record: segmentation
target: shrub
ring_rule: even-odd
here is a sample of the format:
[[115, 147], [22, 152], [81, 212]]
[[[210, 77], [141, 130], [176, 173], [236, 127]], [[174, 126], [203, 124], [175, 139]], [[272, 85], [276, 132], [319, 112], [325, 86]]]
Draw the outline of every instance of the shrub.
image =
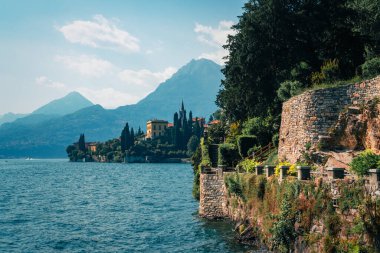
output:
[[218, 154], [218, 164], [221, 165], [225, 165], [230, 167], [236, 165], [240, 158], [238, 151], [238, 150], [235, 145], [224, 143], [226, 144], [221, 144], [219, 145]]
[[201, 157], [202, 157], [201, 161], [200, 166], [209, 167], [211, 166], [211, 161], [210, 159], [208, 146], [205, 141], [203, 137], [201, 140]]
[[282, 101], [283, 102], [296, 95], [300, 92], [303, 86], [301, 82], [297, 81], [290, 81], [288, 80], [281, 83], [279, 88], [277, 91], [277, 95], [281, 102]]
[[275, 169], [275, 175], [278, 176], [280, 175], [280, 167], [283, 166], [289, 166], [288, 174], [291, 175], [295, 175], [297, 172], [296, 164], [291, 164], [291, 163], [287, 161], [283, 161], [279, 163], [278, 163]]
[[336, 59], [332, 60], [329, 60], [325, 61], [323, 65], [321, 67], [320, 72], [316, 72], [312, 73], [311, 80], [313, 85], [317, 85], [319, 84], [326, 83], [330, 84], [338, 80], [339, 78], [339, 61]]
[[257, 138], [258, 145], [262, 145], [264, 146], [268, 144], [271, 140], [272, 136], [273, 124], [273, 119], [270, 117], [265, 118], [261, 117], [254, 117], [249, 119], [243, 123], [242, 134], [245, 135], [255, 135]]
[[380, 57], [376, 57], [366, 61], [361, 67], [362, 71], [362, 74], [364, 78], [371, 78], [376, 76], [380, 74]]
[[365, 150], [367, 151], [364, 151], [354, 158], [350, 164], [350, 168], [359, 176], [362, 176], [367, 175], [369, 170], [372, 169], [377, 168], [380, 161], [380, 156], [375, 154], [370, 150]]
[[260, 163], [254, 160], [250, 159], [246, 159], [242, 161], [237, 165], [240, 167], [245, 171], [249, 173], [254, 171], [256, 166], [260, 165]]
[[339, 79], [339, 61], [336, 59], [333, 60], [329, 60], [325, 62], [324, 63], [321, 68], [321, 73], [323, 74], [324, 78], [324, 82], [328, 83], [332, 83]]
[[225, 179], [225, 183], [227, 187], [229, 195], [230, 194], [234, 194], [244, 200], [245, 198], [243, 192], [243, 187], [242, 180], [239, 175], [239, 174], [236, 173], [236, 174], [229, 176], [228, 175]]
[[257, 144], [257, 140], [256, 136], [252, 135], [241, 135], [243, 136], [239, 136], [237, 140], [238, 148], [240, 156], [244, 158], [245, 157], [249, 156], [249, 155], [248, 151]]

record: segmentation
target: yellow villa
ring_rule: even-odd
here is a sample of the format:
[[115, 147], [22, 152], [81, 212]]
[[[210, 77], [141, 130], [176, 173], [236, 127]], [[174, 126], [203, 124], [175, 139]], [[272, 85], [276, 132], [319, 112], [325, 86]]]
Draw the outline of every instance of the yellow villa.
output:
[[147, 121], [147, 127], [146, 138], [154, 139], [154, 138], [165, 135], [164, 134], [164, 133], [168, 126], [168, 121], [155, 119], [153, 120], [151, 120]]

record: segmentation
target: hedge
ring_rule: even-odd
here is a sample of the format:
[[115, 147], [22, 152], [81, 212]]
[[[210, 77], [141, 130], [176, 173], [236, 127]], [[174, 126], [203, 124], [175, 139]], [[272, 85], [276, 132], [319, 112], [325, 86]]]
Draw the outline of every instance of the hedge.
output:
[[257, 137], [253, 135], [240, 135], [237, 140], [238, 148], [240, 156], [244, 158], [250, 155], [248, 152], [249, 150], [257, 144]]
[[232, 167], [238, 163], [238, 162], [241, 158], [238, 151], [237, 147], [233, 144], [229, 144], [225, 143], [226, 144], [221, 144], [219, 145], [218, 154], [218, 165], [222, 165], [230, 167]]

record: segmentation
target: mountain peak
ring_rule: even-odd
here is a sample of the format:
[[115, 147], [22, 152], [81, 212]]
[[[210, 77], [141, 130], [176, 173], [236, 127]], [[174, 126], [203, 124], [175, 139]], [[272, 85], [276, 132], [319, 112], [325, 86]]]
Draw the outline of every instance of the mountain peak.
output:
[[65, 96], [59, 99], [54, 100], [47, 104], [39, 108], [32, 113], [33, 114], [60, 115], [64, 115], [72, 113], [79, 110], [93, 105], [94, 104], [78, 92], [74, 91], [69, 93]]

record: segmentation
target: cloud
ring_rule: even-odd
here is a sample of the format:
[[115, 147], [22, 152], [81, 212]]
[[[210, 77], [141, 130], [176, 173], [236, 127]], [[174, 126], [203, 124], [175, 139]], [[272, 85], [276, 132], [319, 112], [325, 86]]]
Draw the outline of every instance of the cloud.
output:
[[231, 27], [234, 23], [231, 21], [220, 21], [217, 28], [214, 28], [210, 26], [206, 26], [198, 23], [195, 24], [194, 32], [198, 34], [197, 38], [200, 42], [208, 45], [214, 49], [214, 51], [201, 54], [198, 58], [206, 58], [214, 61], [220, 64], [225, 64], [225, 60], [222, 58], [228, 55], [228, 50], [224, 49], [223, 47], [227, 42], [228, 35], [233, 35], [236, 33]]
[[73, 43], [77, 43], [88, 46], [96, 48], [101, 48], [117, 50], [125, 52], [138, 52], [140, 49], [139, 42], [138, 38], [134, 37], [126, 31], [119, 28], [112, 21], [107, 19], [101, 15], [95, 15], [92, 21], [78, 20], [72, 22], [57, 29], [64, 34], [64, 36], [69, 42]]
[[111, 72], [114, 68], [113, 64], [105, 60], [100, 59], [94, 56], [85, 55], [81, 55], [77, 57], [71, 56], [55, 56], [55, 60], [62, 63], [69, 69], [76, 71], [85, 76], [94, 77], [99, 77]]
[[164, 70], [165, 71], [159, 72], [153, 72], [149, 70], [145, 69], [135, 71], [135, 70], [126, 69], [119, 73], [119, 76], [120, 80], [121, 80], [129, 85], [138, 86], [142, 86], [151, 89], [147, 92], [153, 91], [151, 90], [158, 86], [157, 85], [166, 80], [170, 78], [177, 70], [177, 69], [173, 67], [169, 67]]
[[138, 101], [139, 97], [120, 91], [110, 87], [111, 88], [95, 89], [90, 89], [86, 87], [82, 87], [75, 89], [75, 90], [82, 94], [90, 100], [97, 104], [100, 104], [106, 108], [115, 108], [122, 105], [125, 105], [134, 103]]
[[66, 87], [66, 85], [64, 83], [58, 82], [51, 80], [45, 76], [39, 76], [41, 77], [37, 77], [35, 81], [37, 85], [43, 86], [45, 87], [59, 89], [65, 89]]

